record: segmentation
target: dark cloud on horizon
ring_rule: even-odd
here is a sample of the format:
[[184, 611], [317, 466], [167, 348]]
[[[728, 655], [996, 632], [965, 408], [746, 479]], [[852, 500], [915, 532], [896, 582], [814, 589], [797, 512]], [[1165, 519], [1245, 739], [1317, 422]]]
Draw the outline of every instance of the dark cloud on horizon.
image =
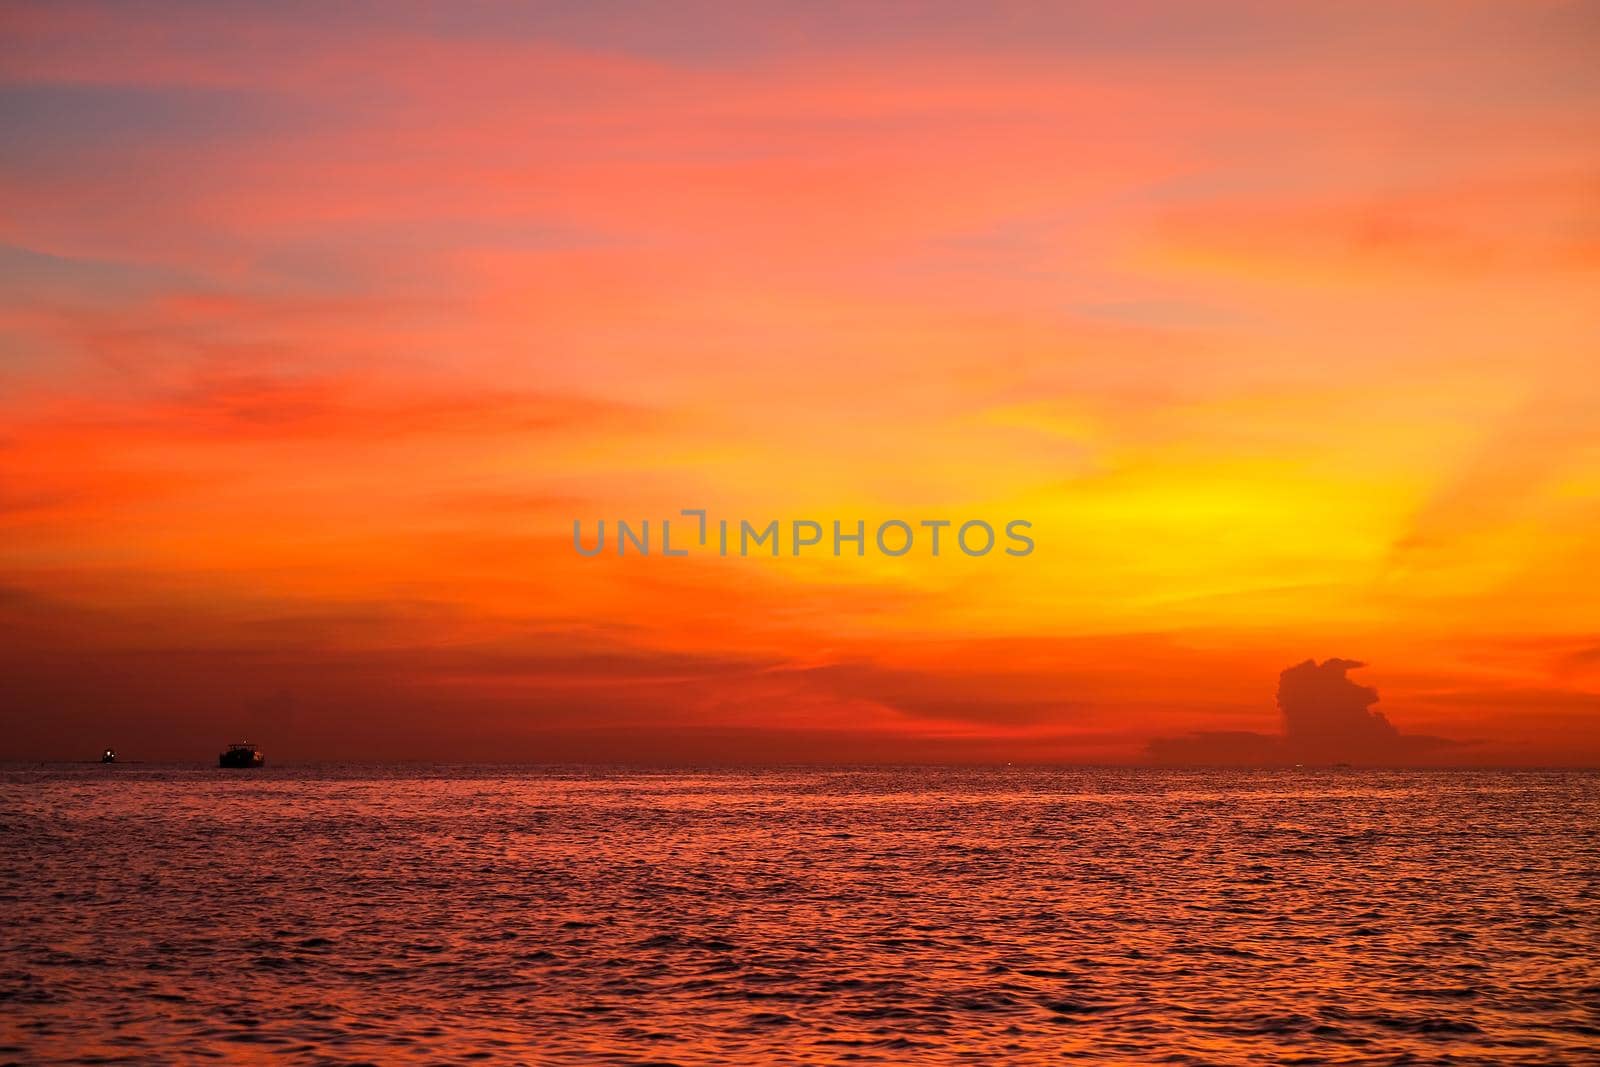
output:
[[1152, 739], [1146, 752], [1159, 763], [1254, 765], [1309, 763], [1395, 764], [1413, 762], [1460, 743], [1448, 739], [1401, 733], [1382, 712], [1371, 710], [1380, 698], [1375, 688], [1354, 683], [1346, 673], [1366, 665], [1359, 661], [1331, 657], [1320, 664], [1311, 658], [1280, 672], [1277, 700], [1282, 720], [1281, 735], [1242, 731], [1201, 731], [1178, 737]]

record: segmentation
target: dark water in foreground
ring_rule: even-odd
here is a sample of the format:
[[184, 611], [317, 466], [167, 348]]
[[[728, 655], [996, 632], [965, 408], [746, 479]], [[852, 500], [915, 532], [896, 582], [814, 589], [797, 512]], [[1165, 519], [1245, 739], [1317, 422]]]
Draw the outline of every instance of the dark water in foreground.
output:
[[1600, 777], [1573, 773], [1501, 773], [844, 770], [646, 774], [498, 768], [319, 768], [235, 772], [127, 766], [0, 771], [0, 1061], [223, 1059], [300, 1062], [763, 1063], [1564, 1063], [1600, 1058]]

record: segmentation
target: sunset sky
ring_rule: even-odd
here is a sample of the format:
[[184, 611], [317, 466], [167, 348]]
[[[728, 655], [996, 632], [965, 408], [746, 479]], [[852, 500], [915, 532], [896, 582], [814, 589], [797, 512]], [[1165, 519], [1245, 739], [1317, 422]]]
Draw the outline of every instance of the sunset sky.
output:
[[[202, 759], [246, 735], [277, 759], [1140, 761], [1150, 741], [1200, 731], [1278, 731], [1278, 672], [1305, 659], [1348, 658], [1398, 730], [1456, 740], [1426, 758], [1451, 763], [1600, 763], [1600, 5], [1560, 2], [637, 4], [3, 4], [0, 35], [0, 759], [91, 758], [108, 742], [130, 759]], [[663, 519], [695, 506], [734, 520], [1030, 519], [1033, 555], [667, 559], [576, 555], [572, 521]]]

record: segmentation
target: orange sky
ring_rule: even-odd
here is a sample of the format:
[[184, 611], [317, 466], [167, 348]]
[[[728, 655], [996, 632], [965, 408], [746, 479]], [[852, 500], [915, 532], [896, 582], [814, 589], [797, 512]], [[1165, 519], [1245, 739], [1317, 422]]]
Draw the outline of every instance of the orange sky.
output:
[[[1464, 741], [1429, 757], [1446, 762], [1600, 763], [1600, 342], [1600, 10], [1594, 3], [1313, 4], [541, 5], [4, 5], [0, 26], [0, 758], [90, 757], [109, 741], [131, 758], [202, 758], [244, 733], [281, 758], [1139, 760], [1149, 740], [1200, 730], [1277, 731], [1277, 672], [1306, 658], [1352, 657], [1400, 730]], [[1027, 558], [580, 559], [571, 548], [572, 520], [658, 519], [689, 506], [736, 519], [1027, 518], [1039, 547]]]

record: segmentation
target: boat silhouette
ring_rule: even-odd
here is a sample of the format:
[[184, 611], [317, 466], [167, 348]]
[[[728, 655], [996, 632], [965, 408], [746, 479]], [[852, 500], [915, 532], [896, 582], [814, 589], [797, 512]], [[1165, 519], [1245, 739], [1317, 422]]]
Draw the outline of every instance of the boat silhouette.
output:
[[219, 768], [259, 768], [264, 766], [264, 755], [252, 742], [231, 743], [219, 756]]
[[108, 746], [104, 750], [100, 758], [100, 762], [104, 764], [117, 763], [118, 757], [114, 749]]

